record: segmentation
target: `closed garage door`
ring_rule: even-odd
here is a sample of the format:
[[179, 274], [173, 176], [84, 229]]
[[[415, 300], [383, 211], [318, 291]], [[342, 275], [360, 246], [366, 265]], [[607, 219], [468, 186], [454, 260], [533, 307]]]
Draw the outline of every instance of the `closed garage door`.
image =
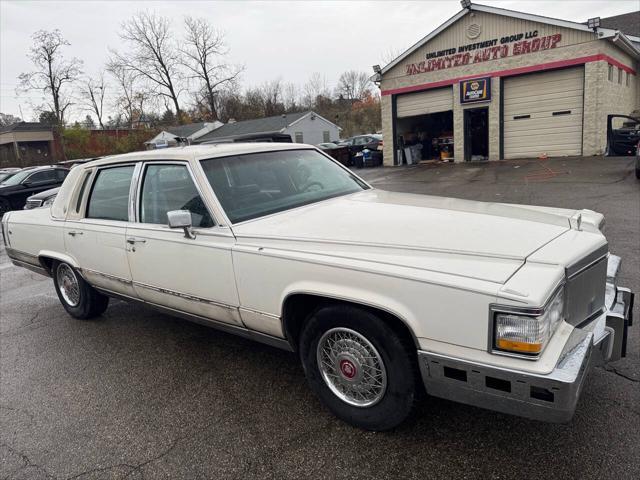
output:
[[452, 110], [453, 106], [453, 94], [451, 86], [427, 91], [400, 95], [397, 100], [397, 117], [401, 118], [427, 114]]
[[575, 68], [527, 75], [504, 79], [504, 157], [508, 159], [534, 157], [544, 154], [551, 156], [581, 155], [582, 149], [583, 98], [584, 74], [584, 67]]

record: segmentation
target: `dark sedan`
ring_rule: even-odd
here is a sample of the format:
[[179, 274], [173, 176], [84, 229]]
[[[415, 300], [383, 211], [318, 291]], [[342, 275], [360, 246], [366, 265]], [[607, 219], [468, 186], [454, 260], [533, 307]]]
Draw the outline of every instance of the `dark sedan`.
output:
[[56, 166], [42, 166], [38, 167], [25, 168], [12, 176], [4, 180], [0, 184], [0, 218], [7, 211], [23, 209], [28, 197], [41, 192], [62, 185], [70, 169]]

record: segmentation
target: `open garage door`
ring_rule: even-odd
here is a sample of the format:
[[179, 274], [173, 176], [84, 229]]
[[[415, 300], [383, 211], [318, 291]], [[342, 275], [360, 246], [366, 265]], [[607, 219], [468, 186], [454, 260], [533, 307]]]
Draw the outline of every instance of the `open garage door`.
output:
[[429, 159], [452, 159], [454, 150], [453, 137], [453, 91], [451, 86], [414, 93], [404, 94], [397, 97], [396, 106], [395, 129], [397, 136], [395, 145], [397, 149], [394, 153], [394, 162], [400, 164], [406, 163], [410, 164]]
[[537, 157], [542, 154], [550, 156], [563, 156], [580, 155], [582, 151], [584, 67], [574, 68], [526, 75], [504, 79], [504, 114], [504, 127], [503, 134], [505, 159]]
[[397, 97], [397, 118], [402, 118], [452, 110], [453, 106], [453, 94], [452, 87], [446, 87], [414, 93], [404, 94]]

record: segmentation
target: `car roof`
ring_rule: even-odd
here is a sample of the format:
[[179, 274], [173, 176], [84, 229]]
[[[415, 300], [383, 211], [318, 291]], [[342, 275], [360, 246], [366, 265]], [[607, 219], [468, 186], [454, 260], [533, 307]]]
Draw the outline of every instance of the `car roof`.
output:
[[223, 143], [217, 144], [176, 147], [143, 151], [111, 156], [83, 164], [82, 166], [86, 168], [130, 161], [151, 160], [199, 160], [203, 159], [245, 154], [286, 150], [315, 149], [312, 145], [293, 143], [278, 143], [274, 142], [254, 143], [246, 142], [248, 143]]

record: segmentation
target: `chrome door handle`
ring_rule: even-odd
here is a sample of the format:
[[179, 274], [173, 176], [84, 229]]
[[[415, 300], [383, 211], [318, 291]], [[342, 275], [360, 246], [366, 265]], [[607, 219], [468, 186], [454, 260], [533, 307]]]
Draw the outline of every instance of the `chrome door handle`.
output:
[[146, 240], [133, 237], [130, 237], [126, 239], [127, 243], [131, 244], [132, 245], [136, 243], [146, 243]]
[[75, 237], [77, 235], [83, 235], [83, 232], [71, 231], [70, 232], [69, 230], [68, 235]]

